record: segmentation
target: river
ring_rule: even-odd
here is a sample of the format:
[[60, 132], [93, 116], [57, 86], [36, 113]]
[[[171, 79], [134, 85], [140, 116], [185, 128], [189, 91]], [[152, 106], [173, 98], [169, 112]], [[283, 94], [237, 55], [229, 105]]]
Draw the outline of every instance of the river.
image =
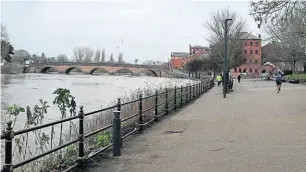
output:
[[[55, 74], [1, 74], [1, 122], [3, 128], [3, 122], [6, 116], [5, 106], [6, 106], [15, 104], [24, 108], [28, 106], [32, 107], [37, 104], [39, 99], [43, 99], [47, 101], [50, 106], [48, 113], [44, 120], [44, 123], [60, 119], [61, 116], [58, 108], [51, 104], [55, 96], [51, 93], [58, 88], [66, 88], [70, 90], [72, 94], [76, 99], [77, 105], [83, 105], [86, 112], [94, 110], [114, 101], [119, 97], [124, 95], [128, 95], [136, 90], [135, 89], [148, 87], [155, 88], [162, 86], [162, 87], [172, 85], [185, 85], [191, 81], [186, 79], [165, 78], [146, 76], [120, 76], [98, 75], [69, 74], [71, 75]], [[20, 115], [16, 123], [14, 130], [21, 129], [26, 119], [26, 114]]]

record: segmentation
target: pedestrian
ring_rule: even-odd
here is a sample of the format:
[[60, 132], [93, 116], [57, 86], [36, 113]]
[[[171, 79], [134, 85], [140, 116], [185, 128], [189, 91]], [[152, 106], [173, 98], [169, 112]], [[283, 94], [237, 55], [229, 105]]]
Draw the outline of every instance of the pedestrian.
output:
[[221, 74], [216, 77], [216, 78], [218, 85], [219, 87], [222, 81], [222, 74]]
[[276, 79], [277, 93], [279, 93], [281, 89], [282, 81], [282, 77], [284, 74], [279, 68], [276, 73]]
[[238, 83], [240, 83], [241, 75], [240, 73], [237, 78], [238, 79]]

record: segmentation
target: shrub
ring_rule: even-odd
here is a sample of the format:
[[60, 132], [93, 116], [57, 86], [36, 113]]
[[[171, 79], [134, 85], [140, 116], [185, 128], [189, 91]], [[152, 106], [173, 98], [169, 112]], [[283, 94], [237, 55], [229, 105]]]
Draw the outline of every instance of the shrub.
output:
[[292, 70], [284, 70], [284, 74], [285, 76], [288, 75], [292, 75], [293, 71], [292, 73]]

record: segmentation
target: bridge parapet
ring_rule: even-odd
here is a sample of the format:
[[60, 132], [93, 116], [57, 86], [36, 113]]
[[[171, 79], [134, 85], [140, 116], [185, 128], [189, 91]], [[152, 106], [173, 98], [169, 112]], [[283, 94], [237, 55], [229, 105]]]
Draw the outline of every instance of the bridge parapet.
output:
[[125, 67], [142, 68], [151, 68], [166, 69], [166, 66], [160, 65], [147, 65], [129, 64], [111, 63], [88, 63], [70, 62], [48, 62], [46, 63], [40, 63], [30, 64], [30, 66], [95, 66], [108, 67], [112, 66], [113, 67]]
[[122, 64], [115, 64], [111, 65], [92, 63], [85, 64], [77, 63], [42, 63], [38, 64], [32, 64], [25, 68], [24, 72], [27, 73], [46, 73], [51, 69], [60, 73], [65, 73], [67, 74], [74, 69], [79, 69], [77, 70], [85, 74], [92, 74], [97, 70], [99, 69], [105, 71], [105, 73], [115, 74], [118, 73], [130, 73], [133, 75], [139, 75], [142, 73], [150, 73], [154, 75], [154, 76], [163, 77], [174, 77], [174, 74], [159, 66], [140, 65]]

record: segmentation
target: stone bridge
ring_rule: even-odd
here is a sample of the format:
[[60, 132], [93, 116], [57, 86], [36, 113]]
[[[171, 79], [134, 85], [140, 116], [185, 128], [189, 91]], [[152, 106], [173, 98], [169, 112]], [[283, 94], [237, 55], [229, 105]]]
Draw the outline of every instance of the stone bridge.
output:
[[158, 77], [174, 77], [174, 74], [173, 74], [166, 69], [160, 66], [137, 65], [127, 64], [110, 64], [88, 63], [84, 64], [82, 63], [45, 63], [41, 64], [32, 64], [24, 67], [24, 73], [47, 73], [50, 71], [55, 71], [60, 73], [69, 74], [72, 70], [76, 69], [80, 72], [86, 74], [92, 74], [98, 69], [104, 73], [113, 74], [125, 73], [129, 73], [133, 75], [147, 74], [152, 75]]

